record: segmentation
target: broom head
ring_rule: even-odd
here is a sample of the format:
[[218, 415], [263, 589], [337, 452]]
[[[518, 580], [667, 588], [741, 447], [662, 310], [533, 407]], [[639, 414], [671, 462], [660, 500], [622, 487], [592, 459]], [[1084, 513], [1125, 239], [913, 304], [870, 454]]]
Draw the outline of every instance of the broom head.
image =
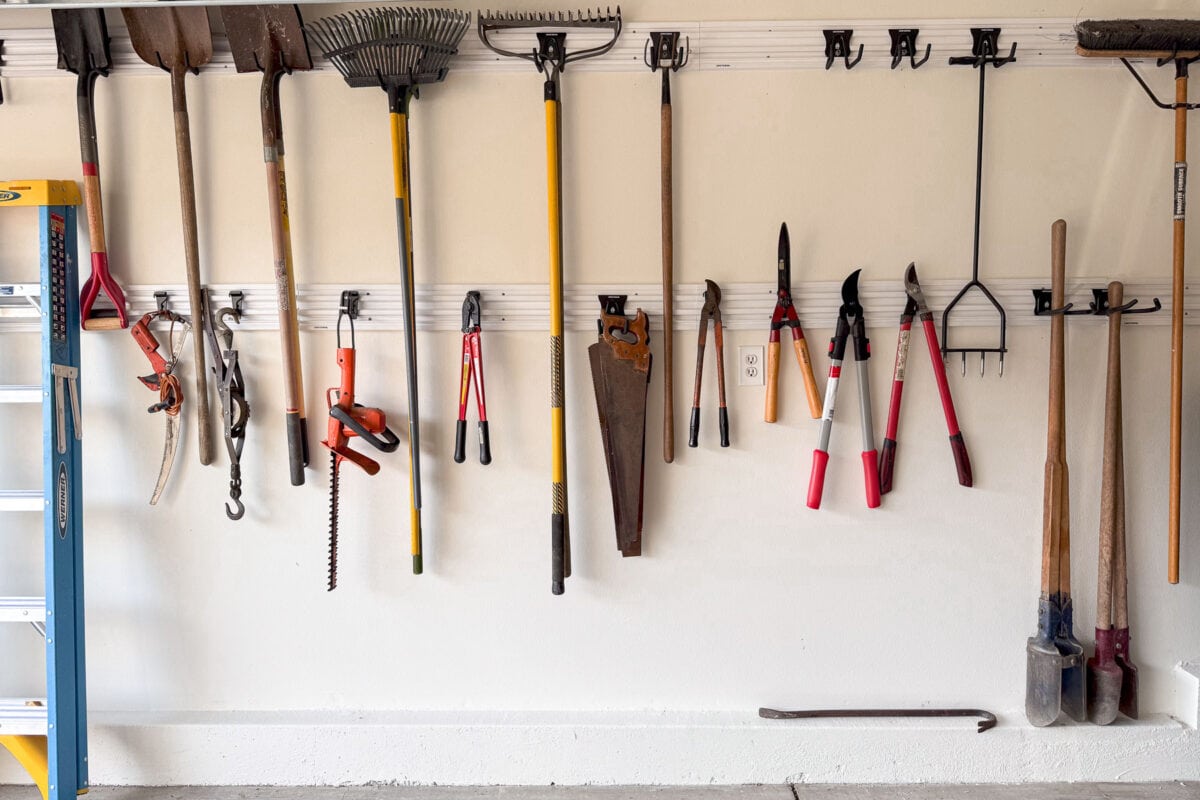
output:
[[1089, 20], [1078, 23], [1075, 28], [1078, 42], [1077, 51], [1082, 56], [1136, 58], [1143, 57], [1191, 59], [1200, 56], [1200, 20], [1156, 19], [1138, 19], [1134, 20]]

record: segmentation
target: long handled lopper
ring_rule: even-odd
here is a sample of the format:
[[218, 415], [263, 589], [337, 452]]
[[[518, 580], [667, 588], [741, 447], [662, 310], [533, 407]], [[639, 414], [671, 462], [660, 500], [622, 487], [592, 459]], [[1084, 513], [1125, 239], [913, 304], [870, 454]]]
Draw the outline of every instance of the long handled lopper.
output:
[[417, 96], [419, 84], [443, 81], [469, 23], [469, 13], [450, 9], [372, 8], [330, 16], [306, 25], [304, 29], [351, 86], [383, 88], [389, 100], [396, 210], [404, 312], [406, 368], [409, 406], [410, 522], [413, 574], [423, 572], [419, 415], [417, 370], [415, 292], [413, 264], [412, 215], [409, 163], [408, 111], [410, 101]]
[[1073, 635], [1073, 611], [1070, 594], [1069, 501], [1065, 438], [1064, 316], [1065, 258], [1066, 222], [1059, 220], [1052, 225], [1052, 253], [1051, 328], [1048, 425], [1044, 499], [1042, 571], [1037, 633], [1027, 641], [1027, 672], [1026, 715], [1032, 725], [1045, 726], [1055, 723], [1061, 712], [1080, 722], [1086, 717], [1086, 678], [1082, 647]]
[[708, 327], [711, 320], [714, 328], [714, 333], [718, 396], [718, 421], [721, 447], [729, 447], [729, 430], [723, 359], [723, 328], [720, 308], [721, 290], [715, 282], [706, 279], [705, 301], [700, 316], [697, 345], [697, 355], [692, 409], [689, 430], [689, 447], [697, 448], [700, 422], [700, 405], [703, 369]]
[[197, 408], [200, 462], [206, 465], [213, 462], [214, 452], [205, 360], [205, 345], [202, 334], [205, 322], [201, 309], [203, 291], [200, 274], [199, 243], [189, 118], [185, 88], [185, 77], [189, 71], [196, 72], [212, 58], [213, 45], [206, 8], [162, 7], [139, 7], [121, 9], [134, 49], [142, 61], [170, 72], [172, 92], [189, 304], [199, 329], [193, 339], [196, 393], [193, 399]]
[[[1170, 427], [1169, 522], [1168, 539], [1168, 581], [1173, 584], [1179, 581], [1180, 521], [1183, 388], [1183, 329], [1185, 297], [1185, 223], [1187, 176], [1187, 111], [1200, 107], [1200, 103], [1188, 103], [1189, 64], [1200, 60], [1200, 20], [1139, 19], [1135, 20], [1083, 21], [1076, 26], [1078, 42], [1077, 51], [1082, 56], [1119, 58], [1158, 107], [1174, 111], [1175, 127], [1172, 185], [1173, 202], [1172, 317]], [[1170, 104], [1160, 101], [1130, 63], [1129, 58], [1156, 58], [1159, 66], [1173, 64], [1175, 68], [1175, 102]]]
[[[58, 67], [77, 75], [77, 110], [92, 267], [91, 274], [81, 290], [80, 309], [81, 323], [84, 330], [110, 330], [128, 328], [124, 294], [109, 271], [98, 160], [93, 87], [97, 78], [108, 74], [111, 64], [108, 35], [103, 9], [89, 8], [85, 9], [55, 9], [51, 11], [58, 54]], [[114, 304], [115, 313], [93, 312], [93, 305], [102, 290]]]
[[491, 463], [490, 439], [486, 408], [481, 339], [481, 296], [479, 291], [468, 291], [462, 309], [462, 366], [459, 395], [459, 409], [456, 430], [454, 460], [458, 463], [464, 462], [466, 457], [466, 416], [470, 387], [474, 386], [479, 418], [478, 426], [480, 463], [486, 465]]
[[220, 7], [237, 72], [263, 72], [260, 97], [262, 138], [267, 181], [267, 190], [284, 374], [284, 400], [291, 483], [296, 486], [305, 483], [304, 469], [309, 460], [296, 300], [284, 162], [284, 147], [279, 95], [280, 80], [295, 70], [310, 70], [312, 63], [302, 28], [298, 5], [241, 5]]
[[790, 292], [791, 281], [790, 272], [790, 240], [786, 223], [782, 223], [778, 240], [777, 277], [777, 302], [771, 318], [768, 351], [765, 421], [772, 423], [777, 420], [778, 379], [781, 347], [780, 338], [782, 328], [786, 327], [791, 330], [793, 345], [804, 383], [811, 416], [816, 420], [822, 416], [821, 398], [817, 388], [808, 347]]
[[[606, 53], [613, 47], [621, 31], [621, 16], [619, 6], [616, 13], [598, 12], [478, 14], [478, 33], [485, 46], [502, 56], [527, 59], [545, 74], [544, 95], [547, 150], [549, 239], [550, 351], [552, 478], [552, 593], [562, 594], [571, 571], [567, 490], [563, 326], [563, 257], [561, 153], [562, 141], [560, 76], [569, 63]], [[538, 48], [521, 53], [501, 48], [492, 39], [497, 33], [534, 28], [551, 29], [537, 33]], [[567, 30], [600, 29], [610, 32], [604, 44], [571, 52], [566, 49]]]
[[1096, 654], [1087, 661], [1087, 697], [1089, 718], [1098, 725], [1113, 722], [1119, 711], [1132, 718], [1137, 718], [1137, 668], [1130, 660], [1126, 570], [1122, 407], [1120, 337], [1122, 312], [1127, 311], [1132, 304], [1124, 305], [1122, 283], [1114, 281], [1107, 286], [1107, 309], [1109, 327], [1101, 501], [1099, 562], [1097, 586]]
[[869, 508], [877, 508], [880, 504], [878, 457], [874, 442], [868, 363], [870, 352], [863, 310], [858, 297], [858, 281], [861, 270], [856, 270], [843, 282], [842, 291], [843, 303], [839, 310], [834, 336], [830, 342], [829, 351], [830, 363], [818, 446], [814, 451], [807, 500], [808, 508], [820, 509], [824, 480], [829, 457], [828, 450], [836, 402], [836, 397], [848, 340], [852, 336], [856, 363], [863, 447], [862, 457], [865, 482], [866, 503]]
[[971, 467], [963, 436], [959, 427], [933, 320], [933, 314], [929, 309], [918, 281], [915, 265], [910, 263], [905, 274], [906, 303], [901, 316], [887, 427], [880, 457], [879, 475], [881, 495], [888, 493], [892, 487], [901, 400], [907, 368], [908, 351], [913, 319], [918, 316], [922, 325], [949, 433], [949, 438], [960, 485], [970, 487], [973, 483]]
[[[340, 369], [340, 384], [327, 390], [329, 413], [326, 439], [320, 443], [331, 451], [328, 591], [332, 591], [337, 587], [338, 564], [339, 502], [339, 475], [342, 462], [348, 460], [372, 476], [378, 473], [380, 466], [376, 461], [350, 448], [351, 439], [357, 437], [381, 452], [393, 452], [398, 449], [401, 440], [386, 426], [386, 416], [382, 410], [365, 406], [355, 401], [355, 341], [354, 320], [358, 315], [359, 293], [354, 291], [343, 291], [341, 298], [336, 328], [337, 342], [337, 362]], [[348, 320], [350, 335], [350, 346], [342, 347], [341, 326], [343, 318]]]

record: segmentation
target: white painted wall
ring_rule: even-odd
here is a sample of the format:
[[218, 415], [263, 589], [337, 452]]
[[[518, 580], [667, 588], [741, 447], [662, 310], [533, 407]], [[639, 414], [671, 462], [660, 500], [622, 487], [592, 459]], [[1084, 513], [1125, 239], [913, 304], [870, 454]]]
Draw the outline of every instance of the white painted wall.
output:
[[[783, 364], [780, 423], [761, 423], [763, 389], [730, 387], [733, 448], [715, 448], [715, 404], [707, 398], [701, 449], [685, 448], [692, 337], [677, 336], [677, 463], [665, 466], [658, 456], [660, 374], [650, 387], [644, 557], [622, 560], [617, 551], [584, 351], [590, 335], [568, 335], [569, 476], [575, 573], [563, 598], [549, 595], [546, 335], [484, 333], [494, 465], [451, 462], [459, 335], [421, 335], [427, 575], [409, 575], [405, 458], [387, 457], [377, 478], [343, 471], [341, 587], [324, 592], [327, 476], [319, 441], [324, 388], [337, 382], [331, 334], [302, 335], [315, 464], [303, 489], [288, 485], [275, 334], [240, 336], [253, 413], [244, 465], [246, 520], [225, 520], [226, 466], [198, 466], [192, 424], [163, 503], [146, 506], [157, 468], [162, 422], [145, 414], [144, 361], [126, 334], [87, 334], [84, 349], [89, 694], [95, 720], [92, 772], [95, 782], [609, 782], [1197, 777], [1196, 735], [1163, 719], [1196, 704], [1174, 666], [1200, 653], [1196, 424], [1185, 426], [1183, 583], [1165, 584], [1168, 327], [1126, 330], [1126, 458], [1133, 632], [1149, 729], [1031, 731], [1023, 721], [1025, 639], [1034, 629], [1038, 583], [1048, 333], [1040, 328], [1012, 328], [1005, 376], [951, 378], [978, 488], [957, 488], [928, 364], [919, 350], [907, 389], [896, 489], [877, 512], [863, 508], [854, 379], [845, 382], [823, 511], [803, 507], [815, 434], [793, 362]], [[795, 248], [794, 291], [864, 266], [864, 279], [894, 279], [914, 259], [926, 280], [966, 276], [970, 266], [976, 79], [970, 69], [908, 71], [680, 73], [675, 83], [677, 281], [771, 281], [778, 221], [788, 220]], [[1077, 298], [1113, 277], [1160, 281], [1169, 275], [1171, 123], [1120, 70], [1084, 63], [1077, 69], [1006, 68], [990, 76], [983, 275], [1047, 282], [1049, 223], [1069, 220], [1069, 286]], [[418, 283], [541, 283], [545, 278], [543, 130], [540, 78], [464, 72], [425, 92], [412, 114]], [[350, 90], [333, 74], [291, 76], [282, 84], [298, 280], [351, 286], [397, 280], [386, 106], [381, 92]], [[568, 74], [564, 80], [567, 280], [580, 283], [655, 283], [658, 275], [658, 77], [647, 74]], [[97, 105], [110, 254], [126, 283], [183, 282], [167, 77], [115, 75], [99, 83]], [[188, 80], [205, 279], [214, 283], [270, 281], [255, 77], [207, 74]], [[1105, 354], [1103, 326], [1082, 323], [1068, 336], [1068, 427], [1077, 622], [1084, 640], [1093, 626]], [[3, 79], [0, 177], [77, 177], [73, 78]], [[1001, 713], [1009, 745], [964, 753], [935, 728], [862, 726], [846, 740], [819, 726], [810, 735], [754, 723], [757, 706], [978, 705]], [[887, 4], [887, 16], [1185, 13], [1189, 3], [1037, 3], [1025, 8], [910, 0]], [[405, 397], [400, 334], [360, 334], [359, 394], [403, 420]], [[628, 19], [868, 15], [876, 5], [762, 3], [743, 10], [651, 0], [624, 4]], [[3, 530], [2, 593], [35, 592], [41, 575], [36, 519]], [[4, 695], [40, 692], [42, 667], [32, 632], [0, 630]], [[896, 322], [868, 310], [877, 432], [885, 422]], [[0, 476], [8, 486], [36, 476], [37, 418], [12, 416]], [[0, 217], [0, 281], [32, 276], [29, 220]], [[36, 337], [6, 337], [0, 379], [19, 383], [35, 373]], [[806, 322], [820, 374], [836, 309]], [[1052, 775], [1035, 756], [1053, 741], [1080, 754]], [[890, 769], [892, 748], [930, 748], [921, 766]], [[765, 328], [727, 336], [727, 368], [738, 344], [765, 343]], [[1198, 419], [1194, 371], [1186, 384], [1184, 420]], [[845, 757], [851, 740], [860, 740], [878, 761]], [[48, 25], [44, 12], [20, 12], [12, 24]], [[618, 770], [611, 749], [637, 740]], [[1188, 364], [1200, 340], [1188, 329]], [[21, 780], [5, 761], [0, 780]]]

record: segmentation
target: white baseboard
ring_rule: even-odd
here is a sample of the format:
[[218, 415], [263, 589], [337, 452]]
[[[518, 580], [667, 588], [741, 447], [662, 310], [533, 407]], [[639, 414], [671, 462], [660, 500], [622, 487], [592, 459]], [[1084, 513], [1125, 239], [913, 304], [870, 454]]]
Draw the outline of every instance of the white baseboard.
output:
[[[1200, 780], [1200, 733], [1167, 715], [1106, 726], [1061, 725], [1045, 729], [1031, 728], [1019, 712], [1005, 713], [994, 730], [976, 734], [974, 720], [816, 720], [797, 722], [761, 720], [750, 710], [746, 713], [718, 712], [363, 712], [93, 713], [90, 732], [91, 780], [95, 785], [329, 785], [374, 783], [484, 785], [607, 784], [892, 783]], [[11, 759], [0, 759], [0, 783], [26, 782]]]

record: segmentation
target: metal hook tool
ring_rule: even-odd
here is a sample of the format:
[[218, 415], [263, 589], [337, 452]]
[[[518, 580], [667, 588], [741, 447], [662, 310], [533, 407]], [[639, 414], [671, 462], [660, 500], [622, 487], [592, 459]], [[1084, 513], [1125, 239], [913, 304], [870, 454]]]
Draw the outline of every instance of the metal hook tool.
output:
[[245, 507], [240, 498], [242, 493], [240, 462], [245, 443], [246, 428], [250, 414], [245, 383], [238, 357], [238, 352], [232, 345], [233, 333], [227, 321], [240, 322], [242, 314], [240, 292], [235, 292], [230, 294], [232, 306], [222, 307], [213, 313], [207, 293], [202, 294], [203, 315], [210, 321], [205, 330], [212, 358], [211, 369], [214, 376], [221, 405], [225, 441], [230, 460], [230, 500], [234, 505], [225, 504], [226, 515], [233, 521], [244, 517]]

